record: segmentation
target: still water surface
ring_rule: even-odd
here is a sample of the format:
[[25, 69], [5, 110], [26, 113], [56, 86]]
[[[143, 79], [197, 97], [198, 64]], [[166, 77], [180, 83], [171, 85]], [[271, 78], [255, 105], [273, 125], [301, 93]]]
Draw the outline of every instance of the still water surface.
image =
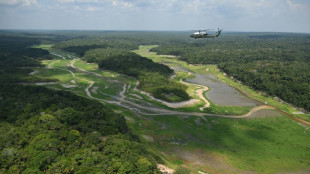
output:
[[203, 85], [209, 87], [210, 89], [206, 94], [209, 99], [214, 103], [218, 105], [237, 106], [249, 106], [260, 105], [260, 103], [259, 102], [249, 98], [245, 96], [238, 91], [234, 88], [230, 86], [218, 79], [212, 75], [209, 75], [195, 74], [195, 78], [185, 80], [188, 82]]

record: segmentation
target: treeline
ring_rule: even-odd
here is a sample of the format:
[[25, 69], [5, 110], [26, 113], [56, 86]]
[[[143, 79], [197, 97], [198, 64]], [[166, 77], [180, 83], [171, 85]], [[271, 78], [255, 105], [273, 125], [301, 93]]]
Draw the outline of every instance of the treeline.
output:
[[167, 66], [162, 64], [155, 63], [151, 60], [140, 56], [135, 53], [122, 49], [115, 48], [113, 49], [95, 49], [88, 51], [84, 57], [84, 58], [90, 62], [94, 62], [98, 63], [100, 69], [101, 68], [116, 71], [120, 73], [135, 77], [138, 77], [140, 73], [144, 71], [153, 72], [157, 72], [162, 75], [166, 77], [167, 77], [174, 72], [174, 71]]
[[39, 40], [34, 38], [21, 36], [12, 36], [5, 34], [0, 34], [0, 83], [11, 83], [24, 82], [39, 81], [39, 79], [37, 78], [27, 76], [32, 70], [28, 67], [37, 67], [42, 66], [40, 61], [44, 59], [49, 59], [49, 55], [48, 51], [41, 49], [31, 48], [31, 46], [39, 43]]
[[137, 78], [140, 82], [139, 88], [145, 91], [151, 93], [155, 97], [166, 101], [173, 102], [177, 102], [187, 100], [190, 98], [185, 91], [187, 87], [177, 82], [172, 81], [168, 78], [174, 71], [167, 66], [162, 64], [155, 63], [151, 60], [140, 56], [130, 51], [122, 49], [115, 48], [111, 49], [95, 49], [87, 51], [84, 57], [88, 62], [95, 62], [99, 64], [99, 68], [110, 70], [130, 76]]
[[252, 88], [266, 92], [269, 96], [277, 96], [285, 101], [310, 111], [310, 46], [310, 35], [305, 34], [265, 33], [242, 33], [240, 34], [224, 34], [220, 37], [214, 40], [199, 40], [194, 42], [169, 44], [165, 44], [151, 50], [160, 54], [170, 54], [179, 56], [179, 59], [192, 64], [217, 64], [221, 70], [241, 81]]
[[137, 42], [120, 39], [114, 40], [112, 40], [104, 39], [102, 35], [101, 37], [88, 37], [80, 39], [73, 39], [57, 43], [52, 47], [54, 48], [61, 49], [78, 54], [79, 56], [83, 57], [85, 53], [89, 50], [95, 49], [98, 48], [114, 48], [130, 50], [137, 49], [139, 44], [137, 44]]
[[73, 52], [82, 57], [84, 56], [85, 52], [92, 49], [101, 48], [113, 48], [131, 50], [138, 49], [138, 45], [155, 45], [169, 43], [187, 43], [190, 39], [187, 32], [172, 32], [164, 31], [166, 32], [146, 31], [53, 31], [54, 35], [61, 36], [68, 39], [64, 41], [55, 43], [53, 47], [58, 49], [62, 49], [68, 51]]
[[[39, 63], [38, 59], [41, 60], [44, 58], [46, 58], [49, 53], [45, 50], [36, 48], [31, 48], [31, 46], [39, 43], [40, 42], [36, 39], [26, 37], [8, 36], [4, 35], [0, 35], [0, 57], [1, 55], [0, 64], [1, 68], [9, 66], [16, 67], [21, 67], [34, 65], [38, 65]], [[14, 59], [19, 59], [20, 57], [24, 60], [16, 60]]]
[[0, 96], [0, 164], [0, 173], [95, 173], [99, 172], [104, 173], [158, 173], [155, 160], [143, 147], [135, 136], [128, 132], [128, 128], [123, 117], [113, 112], [98, 102], [74, 95], [72, 93], [60, 91], [54, 91], [41, 87], [9, 85], [1, 85]]
[[115, 113], [98, 102], [77, 96], [69, 92], [51, 90], [43, 87], [28, 86], [16, 85], [21, 82], [36, 82], [43, 79], [34, 78], [28, 75], [32, 66], [42, 66], [39, 60], [49, 58], [46, 50], [30, 48], [33, 45], [38, 44], [43, 40], [38, 36], [31, 37], [28, 33], [26, 38], [23, 34], [14, 35], [1, 32], [0, 43], [0, 161], [0, 173], [108, 173], [151, 173], [160, 173], [156, 167], [156, 161], [160, 161], [160, 158], [151, 154], [139, 143], [139, 139], [129, 131], [123, 116]]

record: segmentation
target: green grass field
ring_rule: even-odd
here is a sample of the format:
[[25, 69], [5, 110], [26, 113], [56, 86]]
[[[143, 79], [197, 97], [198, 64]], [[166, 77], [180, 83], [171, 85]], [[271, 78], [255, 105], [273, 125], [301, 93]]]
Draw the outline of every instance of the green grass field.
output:
[[[306, 168], [310, 166], [310, 155], [309, 146], [310, 130], [302, 126], [285, 116], [261, 118], [243, 119], [231, 119], [208, 117], [203, 118], [192, 116], [187, 118], [175, 116], [163, 116], [145, 117], [144, 120], [129, 114], [127, 116], [132, 118], [135, 122], [129, 121], [127, 122], [134, 133], [139, 135], [145, 144], [160, 152], [164, 152], [168, 161], [169, 166], [175, 166], [181, 162], [195, 171], [199, 168], [214, 172], [226, 169], [217, 168], [213, 168], [207, 164], [195, 165], [195, 162], [204, 161], [199, 154], [194, 155], [191, 161], [182, 156], [183, 151], [195, 151], [200, 150], [204, 155], [216, 154], [223, 158], [224, 162], [230, 164], [232, 168], [236, 168], [240, 170], [253, 171], [261, 173], [275, 173], [281, 171], [294, 171], [300, 169]], [[153, 142], [144, 139], [145, 134], [153, 138]], [[180, 154], [173, 153], [177, 149]]]
[[39, 48], [48, 50], [52, 48], [51, 47], [54, 45], [46, 44], [43, 44], [39, 45], [31, 46], [34, 48]]
[[[285, 116], [275, 116], [256, 118], [233, 119], [204, 116], [205, 117], [191, 116], [163, 115], [148, 116], [141, 114], [136, 114], [129, 110], [119, 106], [105, 103], [105, 105], [124, 116], [130, 129], [134, 134], [138, 135], [144, 145], [152, 152], [161, 156], [168, 166], [172, 168], [182, 165], [191, 169], [192, 173], [196, 173], [200, 171], [211, 173], [240, 173], [243, 171], [250, 171], [258, 173], [281, 173], [299, 171], [310, 171], [310, 129]], [[112, 95], [116, 95], [121, 91], [123, 86], [111, 83], [106, 79], [122, 81], [132, 85], [129, 91], [133, 92], [134, 85], [137, 80], [112, 72], [99, 70], [96, 64], [88, 64], [84, 61], [79, 60], [75, 62], [74, 66], [83, 69], [100, 74], [106, 78], [99, 77], [93, 74], [78, 71], [67, 66], [71, 60], [58, 59], [45, 61], [43, 63], [51, 66], [50, 69], [44, 68], [38, 68], [39, 73], [34, 74], [36, 76], [54, 79], [58, 79], [59, 84], [47, 86], [63, 90], [69, 90], [79, 95], [87, 97], [84, 89], [89, 85], [91, 80], [95, 82], [94, 86], [89, 91], [96, 87], [96, 91], [91, 93], [93, 97], [104, 99], [113, 99], [101, 93]], [[225, 76], [219, 71], [215, 65], [194, 66], [179, 61], [175, 58], [171, 57], [159, 56], [148, 51], [152, 46], [145, 46], [134, 52], [153, 59], [158, 62], [163, 61], [169, 61], [175, 64], [178, 64], [194, 72], [205, 73], [212, 73], [225, 82], [235, 87], [252, 97], [263, 101], [267, 100], [271, 103], [283, 110], [292, 112], [295, 111], [291, 106], [285, 104], [281, 104], [271, 98], [261, 96], [258, 92], [252, 90]], [[222, 106], [216, 106], [211, 103], [212, 112], [221, 113], [226, 110], [230, 113], [238, 112], [242, 114], [248, 111], [250, 107], [234, 107], [230, 108]], [[178, 73], [174, 80], [188, 77], [186, 73]], [[189, 111], [195, 110], [202, 105], [197, 105], [192, 108], [182, 108]], [[188, 92], [193, 94], [196, 87], [190, 85]], [[68, 88], [63, 87], [61, 84], [77, 85], [76, 87]], [[69, 71], [74, 71], [76, 77], [75, 79]], [[143, 100], [151, 100], [144, 97]], [[209, 71], [205, 70], [209, 67]]]
[[[279, 117], [272, 117], [245, 119], [207, 118], [207, 122], [198, 117], [181, 118], [172, 116], [160, 116], [152, 118], [156, 121], [152, 124], [148, 121], [147, 125], [151, 125], [145, 130], [136, 124], [130, 123], [134, 130], [139, 130], [138, 134], [146, 134], [155, 136], [154, 141], [151, 145], [154, 148], [167, 153], [176, 146], [168, 143], [161, 137], [183, 137], [183, 141], [189, 141], [186, 146], [178, 145], [177, 148], [186, 149], [183, 151], [195, 151], [200, 148], [208, 154], [215, 154], [235, 168], [248, 171], [253, 171], [261, 173], [276, 173], [280, 171], [287, 172], [305, 168], [309, 172], [310, 164], [309, 146], [310, 142], [310, 130], [287, 117], [283, 116]], [[297, 111], [293, 107], [287, 104], [280, 103], [272, 98], [267, 97], [260, 95], [260, 93], [249, 88], [228, 77], [218, 70], [216, 65], [189, 65], [182, 61], [178, 61], [177, 58], [162, 56], [150, 52], [148, 50], [156, 46], [140, 46], [139, 50], [135, 50], [136, 53], [149, 58], [156, 62], [170, 62], [166, 64], [178, 64], [193, 72], [204, 74], [211, 73], [226, 83], [236, 88], [243, 93], [252, 98], [269, 104], [291, 113]], [[216, 169], [210, 165], [200, 166], [200, 169], [205, 169], [204, 171], [225, 173], [229, 173], [225, 167]], [[211, 107], [214, 113], [223, 113], [223, 110], [229, 109], [224, 106], [214, 106], [211, 101]], [[179, 155], [170, 155], [171, 166], [174, 166], [181, 161]], [[192, 164], [186, 160], [182, 162], [194, 169], [199, 169], [199, 165]], [[245, 107], [235, 108], [231, 107], [230, 113], [238, 112], [245, 113], [239, 110]], [[157, 121], [166, 124], [166, 129], [160, 129], [156, 122]], [[193, 141], [184, 140], [184, 137], [189, 137]], [[232, 173], [238, 173], [241, 171], [232, 170]], [[177, 78], [185, 78], [181, 76]]]

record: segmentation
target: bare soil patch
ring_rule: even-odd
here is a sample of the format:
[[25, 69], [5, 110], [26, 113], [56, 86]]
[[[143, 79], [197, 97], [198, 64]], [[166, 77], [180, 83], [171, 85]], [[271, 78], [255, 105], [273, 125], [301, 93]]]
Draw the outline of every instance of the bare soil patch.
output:
[[175, 148], [172, 153], [178, 158], [183, 161], [192, 168], [203, 169], [201, 170], [206, 171], [209, 173], [218, 173], [233, 174], [237, 173], [244, 174], [252, 174], [255, 172], [249, 171], [242, 171], [238, 169], [233, 167], [226, 162], [224, 158], [219, 155], [209, 153], [201, 149], [189, 151], [190, 150], [184, 150], [179, 148]]
[[157, 164], [157, 168], [159, 169], [161, 173], [166, 174], [173, 174], [174, 172], [174, 170], [162, 164]]
[[142, 135], [142, 138], [147, 141], [152, 142], [154, 142], [154, 138], [152, 136], [148, 135]]
[[248, 117], [249, 118], [261, 118], [270, 117], [283, 116], [282, 114], [274, 110], [268, 110], [270, 109], [266, 110], [268, 109], [262, 109], [264, 110], [260, 110], [253, 113], [253, 114]]

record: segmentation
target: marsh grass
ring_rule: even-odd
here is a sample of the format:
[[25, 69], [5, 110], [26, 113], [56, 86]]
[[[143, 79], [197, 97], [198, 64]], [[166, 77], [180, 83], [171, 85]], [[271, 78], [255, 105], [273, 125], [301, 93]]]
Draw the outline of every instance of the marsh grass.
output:
[[[105, 106], [135, 121], [127, 121], [130, 131], [136, 134], [149, 151], [156, 154], [160, 154], [162, 162], [175, 169], [181, 164], [190, 167], [193, 173], [200, 171], [224, 173], [232, 172], [228, 169], [215, 168], [206, 163], [202, 165], [193, 165], [193, 161], [187, 161], [181, 158], [179, 154], [173, 152], [178, 148], [180, 152], [185, 151], [194, 152], [199, 150], [203, 153], [219, 155], [222, 162], [240, 170], [252, 171], [260, 173], [271, 173], [296, 171], [304, 169], [309, 169], [310, 163], [310, 131], [305, 127], [285, 116], [257, 118], [241, 119], [209, 117], [166, 115], [148, 116], [135, 113], [116, 105], [105, 103]], [[211, 73], [216, 75], [220, 79], [243, 92], [249, 96], [261, 101], [267, 101], [276, 106], [286, 111], [295, 111], [289, 106], [278, 102], [270, 98], [262, 96], [257, 92], [243, 85], [232, 79], [227, 77], [220, 72], [215, 65], [206, 65], [200, 66], [188, 65], [184, 65], [175, 58], [167, 58], [164, 60], [181, 64], [192, 71], [200, 73]], [[74, 79], [69, 72], [57, 69], [49, 69], [37, 68], [40, 72], [34, 75], [57, 79], [68, 84], [73, 78], [79, 87], [69, 89], [76, 93], [86, 97], [84, 89], [89, 85], [89, 81]], [[98, 91], [115, 95], [122, 90], [122, 86], [114, 86], [102, 78], [95, 77], [94, 75], [80, 72], [76, 72], [76, 76], [79, 78], [96, 81], [95, 86], [99, 86]], [[211, 102], [210, 112], [215, 113], [231, 113], [242, 114], [249, 111], [250, 107], [234, 107], [216, 106]], [[117, 79], [131, 85], [130, 92], [132, 92], [136, 81], [120, 75]], [[79, 67], [89, 68], [88, 70], [98, 71], [94, 65], [85, 64], [83, 61], [78, 61], [75, 65]], [[148, 49], [153, 46], [149, 46], [144, 50], [139, 50], [145, 55], [153, 56], [153, 60], [162, 61], [162, 59], [154, 53], [149, 53]], [[67, 69], [68, 61], [60, 59], [52, 66]], [[175, 80], [179, 81], [182, 78], [188, 78], [186, 72], [177, 72]], [[182, 108], [186, 111], [196, 111], [202, 104], [189, 108]], [[142, 97], [142, 101], [146, 101], [162, 105], [153, 101], [141, 94], [137, 93]], [[153, 138], [154, 142], [147, 141], [143, 139], [142, 135], [147, 135]], [[187, 93], [193, 94], [196, 86], [189, 86]], [[91, 95], [100, 98], [105, 98], [101, 93]], [[59, 84], [52, 87], [63, 89]], [[53, 61], [45, 61], [44, 64], [49, 64]], [[180, 144], [175, 144], [175, 140], [179, 140]], [[307, 117], [307, 115], [300, 115], [300, 117]], [[197, 157], [196, 161], [202, 160]], [[108, 85], [107, 89], [104, 88]]]

